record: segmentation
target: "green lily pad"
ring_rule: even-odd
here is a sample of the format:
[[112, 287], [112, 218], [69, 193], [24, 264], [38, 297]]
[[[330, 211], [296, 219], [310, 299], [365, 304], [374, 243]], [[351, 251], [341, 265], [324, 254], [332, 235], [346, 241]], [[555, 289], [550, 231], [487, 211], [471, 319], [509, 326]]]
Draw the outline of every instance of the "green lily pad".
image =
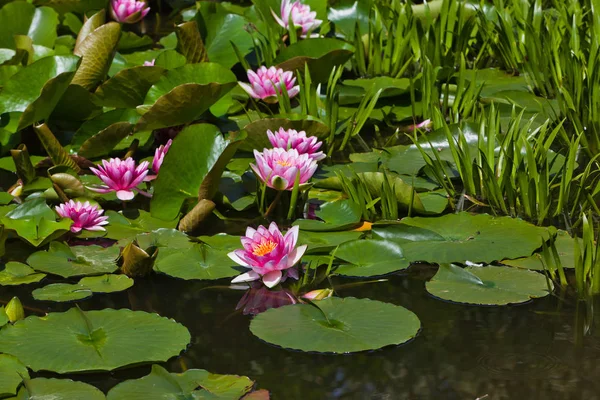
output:
[[153, 247], [162, 248], [162, 247], [174, 249], [187, 249], [191, 247], [192, 243], [188, 235], [175, 229], [170, 229], [162, 228], [151, 232], [137, 235], [135, 238], [140, 248], [145, 249]]
[[32, 293], [34, 299], [40, 301], [47, 301], [64, 302], [80, 300], [88, 298], [92, 296], [92, 291], [83, 285], [77, 284], [58, 283], [45, 286], [41, 288], [35, 289]]
[[4, 268], [4, 270], [0, 271], [0, 285], [5, 286], [11, 286], [34, 283], [41, 281], [47, 275], [42, 273], [38, 273], [32, 268], [25, 264], [17, 262], [7, 262]]
[[89, 371], [111, 371], [117, 368], [148, 362], [163, 362], [180, 353], [189, 344], [190, 334], [186, 328], [172, 320], [149, 313], [124, 309], [118, 310], [82, 311], [76, 307], [61, 313], [51, 313], [44, 317], [31, 316], [20, 322], [0, 330], [0, 351], [15, 356], [34, 371], [46, 370], [61, 373], [67, 373]]
[[223, 234], [219, 234], [211, 236], [202, 236], [198, 237], [198, 239], [213, 248], [226, 251], [232, 251], [241, 247], [240, 236], [235, 235]]
[[345, 298], [333, 297], [313, 303], [318, 307], [308, 304], [296, 304], [268, 310], [258, 315], [251, 321], [250, 329], [254, 335], [269, 343], [286, 348], [305, 351], [336, 353], [347, 353], [377, 349], [385, 346], [401, 344], [415, 337], [420, 328], [420, 321], [414, 313], [400, 306], [367, 299]]
[[106, 398], [100, 390], [86, 383], [63, 379], [56, 379], [36, 378], [31, 380], [27, 380], [25, 384], [19, 391], [18, 395], [10, 400], [89, 400], [105, 400]]
[[550, 237], [547, 228], [536, 227], [522, 220], [508, 217], [493, 217], [486, 214], [472, 215], [466, 212], [427, 218], [423, 217], [405, 218], [398, 224], [389, 224], [373, 225], [372, 230], [374, 238], [394, 241], [401, 245], [406, 258], [411, 262], [418, 261], [437, 263], [466, 262], [464, 261], [491, 263], [493, 261], [530, 255], [541, 246], [542, 242]]
[[134, 285], [134, 280], [125, 275], [106, 274], [101, 276], [87, 277], [81, 279], [78, 284], [90, 290], [94, 293], [109, 293], [118, 292], [126, 290]]
[[52, 242], [48, 251], [41, 251], [34, 253], [27, 259], [27, 263], [35, 270], [61, 276], [65, 278], [77, 276], [98, 275], [115, 272], [117, 269], [116, 260], [119, 255], [119, 249], [116, 245], [106, 248], [94, 245], [88, 246], [74, 246], [70, 247], [63, 243], [57, 242]]
[[71, 219], [63, 219], [57, 222], [43, 218], [37, 221], [33, 219], [14, 219], [7, 217], [2, 217], [0, 221], [6, 229], [15, 231], [19, 237], [25, 240], [37, 248], [62, 235], [68, 231], [72, 223]]
[[171, 229], [176, 227], [178, 221], [176, 219], [168, 220], [159, 219], [151, 216], [148, 212], [141, 210], [125, 210], [120, 212], [108, 211], [104, 214], [109, 217], [109, 225], [106, 226], [107, 233], [106, 237], [117, 240], [134, 237], [139, 234], [151, 232], [158, 229], [163, 228]]
[[22, 363], [12, 356], [4, 354], [0, 354], [0, 397], [4, 397], [16, 394], [18, 387], [24, 379], [29, 379], [29, 374], [27, 368]]
[[[300, 231], [298, 241], [298, 245], [308, 245], [307, 251], [308, 253], [323, 252], [327, 252], [339, 245], [359, 238], [364, 233], [354, 231], [322, 232]], [[239, 248], [239, 241], [238, 246]]]
[[336, 269], [336, 273], [347, 276], [355, 276], [362, 277], [383, 275], [407, 268], [411, 264], [404, 256], [402, 249], [398, 244], [390, 241], [378, 240], [356, 240], [340, 245], [335, 253], [335, 257], [350, 263], [350, 265], [342, 265]]
[[[556, 249], [563, 268], [574, 268], [575, 252], [575, 239], [570, 236], [567, 231], [559, 230], [555, 241]], [[529, 257], [513, 259], [506, 259], [501, 261], [503, 264], [515, 267], [541, 271], [544, 271], [544, 265], [542, 261], [542, 256], [538, 253], [536, 253]]]
[[359, 205], [349, 200], [338, 200], [340, 201], [329, 202], [322, 205], [319, 210], [315, 212], [316, 216], [322, 220], [300, 219], [295, 221], [294, 224], [299, 226], [301, 230], [312, 231], [335, 231], [346, 230], [359, 224], [361, 220], [361, 209]]
[[547, 280], [545, 276], [534, 271], [516, 268], [491, 266], [462, 268], [452, 264], [442, 264], [436, 274], [426, 285], [427, 291], [436, 297], [454, 302], [461, 303], [483, 305], [501, 305], [523, 303], [535, 298], [545, 297], [549, 294]]
[[0, 328], [7, 324], [9, 322], [9, 318], [7, 314], [6, 313], [4, 306], [3, 306], [1, 307], [0, 308]]
[[227, 251], [212, 248], [204, 244], [195, 244], [188, 250], [166, 248], [159, 250], [158, 256], [153, 267], [155, 271], [161, 273], [174, 277], [186, 280], [198, 279], [199, 280], [211, 280], [232, 277], [238, 275], [239, 271], [233, 268], [235, 264], [227, 255]]
[[251, 390], [254, 382], [248, 378], [243, 376], [213, 374], [205, 370], [195, 369], [188, 370], [180, 374], [170, 373], [158, 365], [153, 365], [151, 373], [140, 379], [122, 382], [109, 391], [106, 400], [162, 400], [191, 399], [225, 399], [237, 400]]

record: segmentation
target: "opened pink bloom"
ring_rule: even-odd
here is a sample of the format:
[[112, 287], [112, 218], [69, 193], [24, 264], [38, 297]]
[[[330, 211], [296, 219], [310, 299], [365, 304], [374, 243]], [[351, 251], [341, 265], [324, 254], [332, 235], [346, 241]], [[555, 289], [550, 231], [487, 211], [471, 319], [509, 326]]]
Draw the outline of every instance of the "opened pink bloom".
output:
[[83, 229], [91, 231], [104, 231], [103, 225], [108, 224], [108, 216], [102, 216], [104, 211], [95, 205], [91, 205], [87, 200], [84, 204], [78, 201], [69, 200], [71, 201], [61, 204], [55, 208], [57, 213], [63, 218], [69, 218], [73, 220], [73, 224], [70, 228], [72, 232], [77, 233]]
[[240, 265], [252, 270], [240, 275], [232, 280], [232, 283], [247, 282], [261, 279], [266, 286], [271, 288], [277, 285], [284, 277], [284, 271], [287, 276], [297, 278], [297, 271], [291, 268], [299, 261], [307, 249], [306, 245], [296, 247], [299, 229], [297, 225], [293, 227], [283, 236], [276, 223], [272, 222], [268, 229], [262, 226], [255, 229], [248, 227], [246, 231], [246, 235], [241, 238], [243, 249], [236, 250], [228, 254], [231, 259]]
[[154, 59], [150, 61], [144, 61], [143, 67], [144, 66], [153, 66], [155, 65], [155, 61], [157, 60]]
[[261, 181], [268, 186], [278, 190], [292, 190], [297, 176], [299, 173], [299, 185], [305, 184], [314, 174], [318, 166], [316, 161], [307, 154], [299, 154], [296, 149], [291, 149], [276, 148], [272, 149], [264, 149], [262, 153], [254, 150], [256, 164], [250, 164], [251, 167]]
[[324, 159], [326, 156], [323, 152], [317, 150], [322, 146], [322, 142], [318, 141], [317, 137], [312, 136], [307, 137], [305, 131], [297, 131], [293, 129], [286, 130], [281, 128], [274, 133], [267, 129], [267, 133], [269, 140], [273, 146], [286, 149], [296, 149], [299, 154], [308, 154], [313, 159], [317, 161]]
[[131, 157], [124, 160], [117, 158], [106, 160], [102, 160], [102, 165], [97, 168], [91, 167], [90, 170], [103, 181], [104, 185], [99, 187], [91, 187], [88, 189], [101, 193], [116, 192], [117, 197], [121, 200], [132, 200], [135, 196], [134, 190], [140, 192], [137, 187], [144, 179], [148, 173], [148, 168], [149, 164], [146, 160], [137, 167], [135, 162]]
[[111, 0], [110, 14], [117, 22], [124, 23], [136, 23], [146, 16], [150, 10], [146, 3], [142, 1], [130, 0]]
[[294, 86], [296, 79], [291, 71], [284, 71], [280, 68], [271, 67], [267, 69], [265, 66], [261, 66], [256, 72], [249, 70], [247, 72], [250, 85], [243, 82], [238, 82], [241, 87], [253, 98], [260, 99], [270, 103], [277, 103], [277, 94], [282, 94], [282, 89], [284, 86], [290, 99], [296, 96], [300, 90], [299, 85]]
[[310, 6], [303, 4], [299, 1], [292, 2], [289, 0], [283, 0], [281, 4], [280, 15], [278, 17], [272, 9], [271, 11], [278, 24], [284, 28], [289, 30], [289, 21], [292, 20], [293, 24], [296, 29], [301, 28], [302, 32], [301, 37], [306, 37], [308, 33], [314, 30], [321, 25], [322, 20], [316, 19], [317, 12], [311, 11]]

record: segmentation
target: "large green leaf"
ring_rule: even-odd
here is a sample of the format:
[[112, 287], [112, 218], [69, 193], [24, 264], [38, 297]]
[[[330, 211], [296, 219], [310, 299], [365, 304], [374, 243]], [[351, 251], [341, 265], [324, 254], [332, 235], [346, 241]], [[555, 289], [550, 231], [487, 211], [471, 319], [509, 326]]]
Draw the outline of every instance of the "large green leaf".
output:
[[189, 21], [176, 26], [177, 45], [177, 49], [181, 54], [185, 56], [188, 64], [205, 62], [209, 61], [204, 43], [200, 34], [196, 21]]
[[426, 285], [426, 290], [433, 295], [442, 299], [460, 303], [490, 305], [502, 305], [526, 302], [534, 298], [539, 298], [549, 295], [548, 283], [545, 276], [537, 272], [516, 268], [491, 266], [462, 268], [452, 264], [441, 264], [437, 273]]
[[54, 9], [61, 14], [66, 14], [64, 13], [70, 12], [89, 15], [88, 12], [93, 11], [99, 10], [105, 8], [108, 4], [108, 0], [36, 0], [35, 3], [39, 5], [43, 5], [54, 8]]
[[161, 167], [160, 173], [154, 184], [154, 193], [151, 203], [151, 215], [168, 221], [177, 217], [184, 201], [189, 198], [198, 198], [200, 189], [204, 180], [216, 164], [230, 142], [225, 140], [216, 126], [207, 124], [197, 124], [188, 127], [181, 131], [175, 139]]
[[32, 316], [0, 331], [0, 351], [13, 355], [34, 371], [46, 370], [61, 373], [92, 371], [109, 371], [129, 365], [155, 361], [165, 361], [183, 351], [190, 342], [190, 334], [186, 328], [172, 320], [149, 313], [124, 309], [118, 310], [82, 311], [75, 308], [63, 313], [51, 313], [43, 317]]
[[154, 270], [161, 273], [174, 277], [186, 280], [210, 280], [233, 277], [239, 274], [239, 271], [233, 268], [235, 264], [227, 255], [227, 251], [212, 248], [204, 244], [195, 244], [188, 249], [174, 249], [166, 248], [160, 249], [154, 265]]
[[[362, 232], [350, 231], [328, 232], [322, 232], [300, 231], [298, 241], [298, 245], [308, 244], [307, 253], [319, 253], [328, 252], [337, 246], [343, 243], [358, 239], [362, 234]], [[237, 246], [239, 248], [239, 241]]]
[[405, 218], [399, 224], [390, 224], [374, 225], [372, 231], [375, 238], [394, 241], [401, 245], [405, 256], [409, 261], [421, 261], [434, 263], [469, 262], [483, 262], [488, 263], [506, 258], [515, 258], [532, 254], [549, 236], [548, 229], [532, 225], [522, 220], [508, 217], [493, 217], [487, 214], [473, 215], [466, 212], [461, 213], [427, 218], [423, 217]]
[[28, 2], [18, 1], [7, 3], [0, 11], [0, 48], [16, 49], [14, 38], [15, 35], [23, 35], [32, 38], [32, 44], [53, 48], [57, 37], [58, 15], [53, 9], [46, 7], [35, 7]]
[[15, 231], [19, 237], [37, 247], [42, 245], [60, 236], [68, 231], [72, 223], [72, 221], [68, 219], [63, 219], [58, 222], [44, 218], [38, 219], [33, 218], [23, 219], [14, 219], [7, 216], [0, 218], [0, 222], [3, 224], [5, 229]]
[[177, 219], [165, 220], [156, 218], [152, 216], [148, 212], [141, 210], [124, 210], [120, 212], [111, 211], [107, 211], [105, 215], [109, 216], [109, 225], [106, 226], [107, 233], [107, 237], [112, 239], [119, 240], [133, 237], [142, 233], [148, 233], [161, 228], [166, 228], [171, 229], [177, 226]]
[[100, 275], [113, 272], [117, 270], [116, 260], [119, 255], [119, 249], [116, 245], [106, 248], [94, 245], [88, 246], [74, 246], [70, 247], [63, 243], [59, 242], [52, 242], [48, 251], [41, 251], [34, 253], [27, 259], [27, 263], [35, 270], [61, 276], [67, 278], [77, 276]]
[[92, 296], [92, 291], [84, 286], [78, 284], [56, 283], [57, 284], [52, 284], [36, 289], [32, 293], [34, 300], [43, 301], [68, 302], [71, 301], [81, 300]]
[[301, 40], [283, 49], [276, 58], [274, 62], [279, 67], [291, 71], [304, 71], [305, 65], [310, 69], [312, 82], [327, 82], [332, 69], [338, 65], [343, 65], [352, 55], [355, 48], [346, 42], [337, 39], [329, 38], [318, 38], [320, 39]]
[[15, 262], [7, 262], [1, 272], [0, 270], [0, 285], [5, 286], [10, 286], [34, 283], [41, 281], [47, 275], [42, 273], [38, 273], [26, 264]]
[[328, 20], [335, 25], [335, 32], [343, 35], [346, 40], [353, 40], [357, 23], [361, 33], [366, 34], [369, 30], [369, 17], [373, 4], [373, 0], [343, 0], [328, 8]]
[[141, 249], [158, 248], [186, 249], [191, 247], [192, 243], [186, 234], [175, 229], [168, 229], [162, 228], [151, 232], [139, 234], [134, 237], [125, 239], [117, 244], [123, 247], [133, 241], [136, 241], [138, 245]]
[[[575, 268], [575, 239], [570, 236], [567, 231], [559, 230], [555, 242], [556, 249], [563, 268]], [[502, 263], [510, 266], [542, 271], [552, 267], [549, 265], [543, 266], [542, 255], [537, 252], [529, 257], [502, 260]]]
[[137, 124], [137, 129], [156, 129], [188, 123], [197, 119], [215, 103], [235, 86], [237, 82], [235, 75], [229, 70], [217, 63], [201, 63], [197, 64], [189, 64], [169, 71], [161, 77], [159, 81], [151, 87], [146, 96], [143, 108], [148, 109]]
[[165, 71], [164, 69], [159, 67], [138, 66], [131, 68], [123, 69], [101, 85], [96, 90], [96, 94], [100, 104], [106, 107], [121, 108], [134, 108], [139, 105], [144, 103], [145, 96], [152, 85], [158, 81]]
[[251, 321], [250, 329], [254, 335], [267, 342], [286, 348], [297, 350], [317, 352], [346, 353], [377, 349], [385, 346], [401, 344], [415, 337], [420, 328], [420, 321], [414, 313], [400, 306], [367, 299], [345, 298], [333, 297], [310, 304], [296, 304], [268, 310], [258, 315]]
[[24, 378], [28, 380], [29, 376], [27, 368], [14, 357], [4, 354], [0, 354], [0, 397], [3, 397], [16, 394], [18, 386], [20, 385]]
[[123, 291], [133, 286], [134, 280], [125, 275], [106, 274], [101, 276], [85, 277], [79, 281], [79, 285], [83, 286], [95, 293], [110, 293]]
[[350, 263], [350, 265], [342, 265], [336, 269], [336, 273], [347, 276], [358, 276], [362, 277], [383, 275], [407, 268], [411, 264], [404, 256], [402, 249], [398, 244], [390, 241], [364, 240], [356, 240], [340, 245], [335, 253], [335, 257]]
[[266, 118], [255, 121], [248, 124], [243, 127], [248, 136], [244, 143], [240, 146], [240, 150], [251, 151], [255, 149], [261, 151], [265, 148], [271, 148], [272, 146], [268, 140], [267, 131], [277, 132], [279, 128], [292, 129], [299, 131], [305, 131], [308, 136], [315, 136], [322, 140], [329, 135], [329, 128], [321, 121], [312, 117], [296, 116], [287, 116], [284, 118]]
[[213, 374], [204, 370], [192, 369], [180, 374], [170, 373], [158, 365], [153, 365], [151, 373], [141, 379], [125, 381], [114, 387], [107, 395], [107, 400], [167, 400], [190, 399], [238, 400], [242, 396], [251, 390], [253, 383], [249, 378], [241, 376]]
[[360, 222], [361, 218], [361, 211], [360, 206], [350, 200], [340, 200], [323, 204], [315, 214], [321, 220], [311, 219], [300, 219], [295, 221], [294, 224], [299, 226], [301, 230], [314, 231], [336, 231], [345, 230], [351, 227], [357, 226]]
[[[97, 140], [92, 137], [101, 138], [109, 132], [120, 131], [124, 123], [128, 123], [131, 131], [141, 116], [133, 109], [116, 109], [101, 114], [94, 118], [84, 122], [75, 133], [71, 143], [73, 148], [81, 147], [87, 141], [91, 139], [93, 143]], [[97, 150], [91, 147], [86, 150], [97, 154]], [[103, 143], [102, 147], [106, 147]]]
[[86, 383], [63, 379], [36, 378], [31, 380], [26, 380], [25, 386], [20, 389], [18, 395], [8, 400], [105, 400], [106, 398], [100, 390]]

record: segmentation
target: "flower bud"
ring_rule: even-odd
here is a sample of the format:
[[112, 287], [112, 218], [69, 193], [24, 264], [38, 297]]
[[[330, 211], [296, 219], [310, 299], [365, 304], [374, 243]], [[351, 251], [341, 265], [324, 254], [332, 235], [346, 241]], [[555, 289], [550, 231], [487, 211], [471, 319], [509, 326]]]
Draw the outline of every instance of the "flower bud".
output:
[[25, 315], [24, 310], [22, 304], [18, 298], [19, 297], [13, 297], [7, 305], [5, 309], [6, 314], [8, 317], [11, 323], [24, 319]]
[[322, 300], [331, 297], [333, 293], [333, 289], [318, 289], [309, 292], [301, 296], [302, 298], [307, 299], [313, 301]]

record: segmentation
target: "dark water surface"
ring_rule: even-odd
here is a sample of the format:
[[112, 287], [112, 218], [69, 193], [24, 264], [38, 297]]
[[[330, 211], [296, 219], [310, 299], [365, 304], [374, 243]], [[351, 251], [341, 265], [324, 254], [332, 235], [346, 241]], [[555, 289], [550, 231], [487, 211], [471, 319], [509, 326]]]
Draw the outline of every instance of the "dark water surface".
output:
[[[351, 355], [321, 355], [284, 350], [265, 343], [253, 336], [249, 329], [251, 317], [234, 310], [244, 292], [227, 288], [228, 281], [208, 282], [182, 281], [160, 276], [137, 280], [134, 287], [125, 292], [109, 295], [95, 295], [89, 300], [78, 302], [82, 309], [123, 308], [153, 312], [173, 318], [187, 327], [192, 335], [192, 344], [184, 355], [166, 363], [165, 367], [174, 373], [191, 368], [202, 368], [215, 373], [246, 375], [257, 382], [257, 387], [270, 390], [274, 399], [541, 399], [598, 399], [600, 395], [600, 331], [592, 327], [589, 335], [583, 337], [584, 315], [576, 312], [575, 304], [566, 304], [552, 297], [517, 306], [495, 307], [468, 307], [438, 300], [425, 293], [424, 284], [436, 269], [423, 265], [415, 265], [406, 273], [390, 277], [388, 282], [367, 284], [339, 289], [337, 294], [342, 297], [364, 297], [404, 306], [417, 314], [422, 322], [422, 330], [416, 338], [405, 345]], [[105, 392], [122, 380], [142, 377], [151, 371], [148, 365], [109, 373], [69, 375], [72, 379], [87, 381]], [[1, 290], [0, 301], [6, 301], [18, 294], [30, 314], [66, 310], [73, 305], [34, 301], [30, 295], [33, 285]], [[355, 281], [334, 279], [336, 286]]]

